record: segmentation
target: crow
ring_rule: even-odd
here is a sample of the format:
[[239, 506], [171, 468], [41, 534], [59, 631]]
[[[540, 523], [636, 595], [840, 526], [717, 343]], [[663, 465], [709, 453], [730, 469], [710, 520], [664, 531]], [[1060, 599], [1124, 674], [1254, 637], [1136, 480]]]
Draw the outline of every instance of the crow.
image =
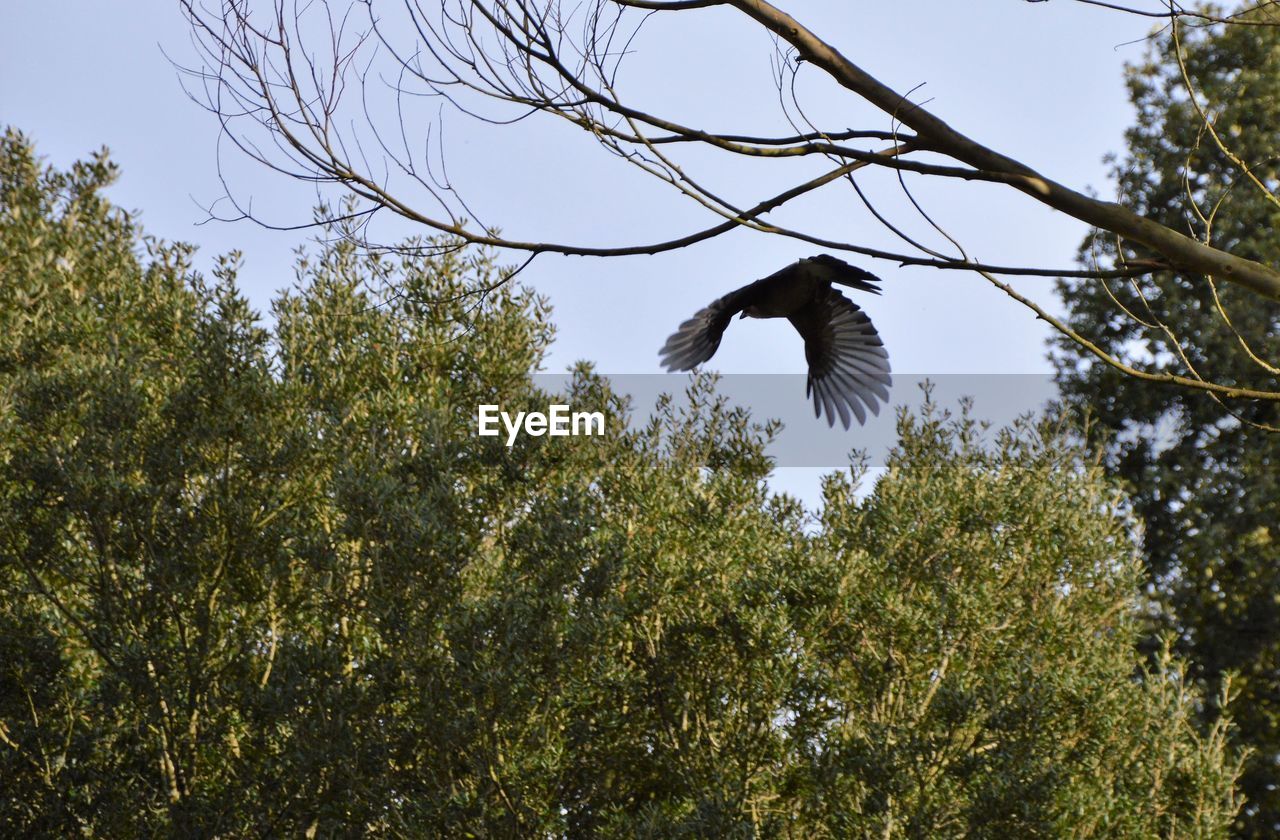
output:
[[887, 400], [891, 379], [888, 354], [867, 314], [833, 287], [832, 283], [879, 295], [878, 277], [827, 254], [804, 259], [718, 298], [679, 326], [658, 353], [667, 371], [688, 371], [713, 357], [733, 316], [760, 318], [786, 317], [804, 339], [808, 373], [806, 395], [813, 397], [815, 417], [827, 416], [829, 427], [834, 425], [837, 413], [846, 431], [851, 425], [851, 412], [861, 425], [866, 419], [866, 409], [878, 415], [879, 403]]

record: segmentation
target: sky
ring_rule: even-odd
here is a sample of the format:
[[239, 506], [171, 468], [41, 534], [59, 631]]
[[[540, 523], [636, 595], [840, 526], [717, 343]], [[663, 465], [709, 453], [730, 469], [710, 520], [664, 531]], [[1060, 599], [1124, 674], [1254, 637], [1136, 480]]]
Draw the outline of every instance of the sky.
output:
[[[110, 197], [139, 215], [149, 234], [198, 244], [202, 268], [232, 248], [245, 254], [240, 283], [253, 304], [265, 313], [274, 292], [292, 283], [294, 252], [308, 234], [269, 230], [247, 222], [211, 222], [205, 209], [222, 195], [221, 175], [264, 216], [284, 224], [307, 221], [315, 195], [220, 147], [216, 120], [186, 95], [173, 63], [198, 61], [177, 3], [6, 0], [0, 7], [0, 121], [26, 132], [49, 162], [61, 168], [105, 145], [124, 172]], [[1105, 155], [1123, 151], [1123, 132], [1132, 119], [1123, 84], [1123, 64], [1141, 60], [1149, 21], [1063, 0], [1056, 2], [920, 0], [909, 3], [779, 2], [780, 6], [896, 91], [906, 91], [956, 128], [1068, 185], [1112, 197]], [[572, 127], [535, 122], [501, 129], [441, 111], [449, 175], [483, 218], [514, 238], [547, 238], [604, 246], [656, 240], [702, 228], [715, 219], [669, 189], [611, 157]], [[547, 370], [560, 371], [588, 358], [605, 375], [659, 373], [657, 348], [680, 322], [719, 295], [816, 251], [805, 243], [741, 231], [665, 255], [606, 259], [541, 255], [520, 278], [552, 300], [557, 331]], [[895, 401], [919, 376], [1046, 374], [1047, 325], [977, 276], [849, 258], [884, 278], [883, 295], [863, 302], [888, 347], [896, 376]], [[739, 12], [716, 8], [655, 16], [636, 43], [623, 80], [638, 101], [707, 128], [738, 132], [782, 123], [770, 77], [773, 41]], [[911, 182], [922, 205], [978, 259], [993, 263], [1072, 267], [1085, 226], [1002, 187]], [[713, 366], [726, 374], [802, 373], [806, 367], [800, 338], [779, 321], [741, 321], [727, 333]], [[846, 191], [831, 192], [786, 213], [786, 222], [862, 244], [904, 250]], [[823, 126], [887, 128], [887, 122], [810, 70], [801, 77], [805, 107]], [[694, 153], [698, 175], [745, 205], [772, 193], [782, 182], [776, 169], [750, 169]], [[915, 234], [933, 235], [918, 218], [910, 218], [891, 178], [867, 178], [868, 191]], [[1050, 279], [1025, 279], [1016, 285], [1058, 313]], [[817, 482], [813, 471], [799, 470], [779, 483], [809, 498]], [[394, 237], [419, 232], [402, 223], [388, 229]], [[847, 439], [858, 446], [857, 425]]]

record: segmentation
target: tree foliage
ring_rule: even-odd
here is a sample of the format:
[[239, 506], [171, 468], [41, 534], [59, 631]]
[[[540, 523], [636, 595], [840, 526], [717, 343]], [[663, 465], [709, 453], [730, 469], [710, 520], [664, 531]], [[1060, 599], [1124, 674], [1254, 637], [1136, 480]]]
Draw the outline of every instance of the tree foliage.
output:
[[1059, 427], [1026, 423], [993, 435], [934, 406], [899, 421], [902, 441], [870, 496], [856, 494], [858, 475], [829, 477], [820, 516], [768, 488], [767, 430], [722, 402], [708, 379], [692, 383], [688, 403], [662, 402], [651, 422], [625, 427], [626, 404], [584, 366], [564, 398], [609, 413], [605, 437], [496, 439], [470, 435], [477, 402], [536, 408], [553, 398], [530, 384], [552, 331], [543, 301], [508, 285], [476, 298], [497, 274], [489, 258], [443, 249], [430, 259], [367, 257], [340, 236], [300, 258], [296, 285], [276, 298], [270, 323], [258, 318], [235, 288], [234, 256], [202, 278], [187, 248], [152, 242], [101, 194], [115, 173], [103, 155], [63, 173], [42, 166], [20, 134], [6, 133], [0, 153], [0, 423], [0, 832], [8, 836], [732, 836], [1220, 836], [1238, 808], [1227, 723], [1198, 729], [1199, 699], [1172, 658], [1139, 665], [1138, 563], [1121, 497]]
[[[1110, 462], [1127, 486], [1144, 527], [1144, 554], [1149, 574], [1165, 601], [1164, 623], [1175, 629], [1197, 676], [1214, 692], [1227, 673], [1239, 674], [1234, 712], [1242, 742], [1256, 749], [1242, 784], [1248, 800], [1240, 830], [1245, 836], [1272, 837], [1280, 828], [1280, 627], [1280, 541], [1276, 529], [1280, 497], [1280, 438], [1267, 428], [1280, 426], [1276, 405], [1264, 402], [1223, 405], [1209, 398], [1136, 383], [1100, 365], [1083, 363], [1077, 348], [1061, 346], [1058, 367], [1067, 392], [1094, 412], [1100, 427], [1117, 433], [1110, 449]], [[1170, 45], [1152, 50], [1146, 62], [1130, 69], [1129, 85], [1138, 120], [1128, 134], [1128, 153], [1115, 169], [1121, 192], [1143, 213], [1167, 225], [1182, 224], [1236, 252], [1275, 265], [1280, 259], [1280, 204], [1250, 179], [1275, 187], [1280, 159], [1280, 33], [1267, 25], [1196, 29], [1181, 37], [1182, 61]], [[1073, 326], [1101, 338], [1103, 348], [1150, 372], [1192, 367], [1213, 380], [1273, 388], [1278, 371], [1266, 363], [1280, 352], [1280, 307], [1194, 275], [1162, 273], [1130, 283], [1066, 283], [1063, 290]], [[1120, 254], [1113, 238], [1098, 236], [1086, 243], [1085, 255], [1107, 261], [1144, 253], [1128, 241]], [[1216, 103], [1210, 117], [1213, 130], [1230, 140], [1230, 153], [1216, 143], [1188, 88], [1203, 102]], [[1199, 215], [1181, 210], [1190, 196]]]

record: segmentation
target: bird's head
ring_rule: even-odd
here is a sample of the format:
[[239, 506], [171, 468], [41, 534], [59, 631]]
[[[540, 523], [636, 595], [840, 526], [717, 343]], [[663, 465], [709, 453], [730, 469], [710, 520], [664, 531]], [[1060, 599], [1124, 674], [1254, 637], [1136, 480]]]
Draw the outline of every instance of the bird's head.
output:
[[875, 284], [883, 281], [871, 273], [829, 255], [824, 254], [800, 260], [799, 264], [805, 268], [812, 276], [825, 282], [837, 284], [878, 295], [880, 291]]

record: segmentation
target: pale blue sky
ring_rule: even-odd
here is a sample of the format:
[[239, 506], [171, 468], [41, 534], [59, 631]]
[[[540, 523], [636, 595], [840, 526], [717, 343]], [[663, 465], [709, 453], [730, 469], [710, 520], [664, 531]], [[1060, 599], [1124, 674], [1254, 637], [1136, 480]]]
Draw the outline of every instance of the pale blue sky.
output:
[[[182, 61], [194, 58], [186, 24], [174, 3], [6, 0], [0, 6], [0, 120], [28, 133], [51, 162], [63, 166], [105, 144], [124, 171], [112, 198], [140, 214], [149, 233], [199, 244], [205, 268], [216, 254], [236, 247], [247, 255], [241, 283], [259, 309], [292, 278], [292, 252], [306, 234], [267, 231], [247, 222], [201, 224], [201, 204], [218, 198], [216, 123], [186, 97], [162, 49]], [[783, 2], [782, 7], [836, 44], [848, 57], [901, 92], [923, 84], [916, 98], [961, 130], [1067, 184], [1111, 195], [1103, 155], [1120, 150], [1130, 114], [1122, 82], [1122, 63], [1140, 59], [1148, 22], [1069, 2], [919, 0], [913, 3]], [[452, 177], [485, 214], [515, 238], [543, 236], [603, 245], [648, 241], [706, 226], [708, 215], [597, 150], [588, 138], [563, 126], [498, 131], [451, 114], [445, 128]], [[594, 360], [602, 374], [658, 372], [656, 349], [679, 322], [721, 293], [815, 251], [804, 243], [741, 232], [659, 256], [615, 259], [540, 257], [521, 278], [552, 297], [559, 334], [549, 369], [559, 371], [580, 357]], [[884, 295], [866, 304], [899, 372], [920, 374], [1045, 372], [1045, 325], [980, 278], [854, 259], [885, 279]], [[685, 12], [645, 30], [632, 71], [641, 96], [703, 126], [737, 131], [778, 117], [769, 79], [770, 39], [732, 9]], [[918, 190], [931, 212], [961, 238], [972, 256], [989, 262], [1071, 267], [1085, 227], [1008, 190], [967, 184], [939, 189], [923, 183]], [[799, 339], [781, 322], [745, 322], [729, 330], [714, 365], [726, 373], [802, 372], [805, 364]], [[223, 166], [240, 192], [252, 195], [257, 209], [285, 223], [308, 219], [312, 195], [224, 151]], [[903, 250], [842, 191], [788, 213], [792, 224], [819, 226], [845, 239]], [[876, 120], [814, 75], [809, 104], [836, 127], [887, 127]], [[713, 162], [707, 177], [747, 204], [771, 190]], [[1019, 282], [1043, 302], [1053, 301], [1048, 278]], [[896, 199], [886, 181], [880, 194], [890, 207]]]

